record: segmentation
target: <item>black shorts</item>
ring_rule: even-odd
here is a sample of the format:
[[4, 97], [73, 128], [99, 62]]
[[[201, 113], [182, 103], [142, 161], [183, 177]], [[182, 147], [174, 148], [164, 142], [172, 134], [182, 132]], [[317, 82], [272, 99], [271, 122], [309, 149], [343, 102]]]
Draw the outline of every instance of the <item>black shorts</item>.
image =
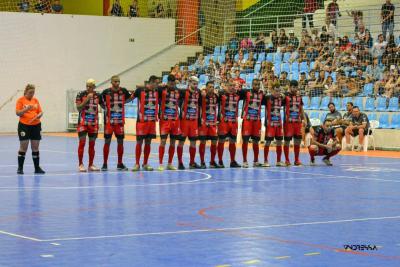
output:
[[[353, 129], [353, 136], [355, 137], [359, 135], [359, 129]], [[364, 130], [364, 136], [366, 136], [368, 132], [368, 130], [366, 127]]]
[[27, 125], [20, 122], [19, 121], [18, 128], [18, 133], [19, 139], [20, 141], [29, 140], [41, 140], [41, 123], [40, 123], [36, 125]]

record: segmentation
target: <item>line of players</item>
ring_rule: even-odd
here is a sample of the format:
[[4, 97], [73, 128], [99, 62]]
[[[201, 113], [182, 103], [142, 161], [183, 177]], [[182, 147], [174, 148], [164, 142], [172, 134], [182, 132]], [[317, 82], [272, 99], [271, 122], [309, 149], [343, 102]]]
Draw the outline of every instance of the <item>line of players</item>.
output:
[[[221, 90], [215, 89], [212, 82], [207, 83], [205, 89], [198, 89], [198, 79], [195, 75], [189, 78], [188, 89], [177, 89], [174, 75], [169, 75], [167, 84], [162, 84], [157, 76], [151, 76], [144, 86], [139, 86], [132, 92], [120, 86], [120, 78], [116, 76], [111, 77], [111, 86], [100, 94], [95, 91], [95, 81], [91, 79], [87, 81], [86, 90], [79, 93], [76, 98], [76, 105], [79, 112], [79, 119], [77, 129], [79, 140], [78, 154], [80, 171], [86, 171], [83, 161], [84, 149], [87, 135], [89, 139], [89, 171], [100, 171], [93, 163], [95, 152], [95, 141], [98, 135], [99, 105], [104, 109], [104, 141], [102, 171], [107, 171], [110, 144], [113, 133], [117, 140], [118, 170], [128, 170], [123, 161], [124, 141], [125, 104], [137, 98], [136, 146], [135, 151], [136, 161], [133, 171], [145, 170], [150, 171], [154, 169], [148, 164], [152, 139], [156, 139], [156, 122], [159, 122], [159, 130], [161, 139], [159, 147], [159, 171], [165, 170], [163, 164], [168, 136], [169, 141], [167, 170], [177, 170], [173, 163], [175, 148], [178, 156], [178, 170], [184, 170], [183, 151], [186, 138], [190, 141], [189, 152], [190, 158], [189, 169], [206, 169], [205, 157], [206, 141], [211, 140], [209, 168], [224, 168], [223, 157], [226, 140], [229, 144], [230, 168], [250, 167], [247, 160], [248, 146], [251, 139], [253, 151], [253, 167], [269, 167], [268, 156], [271, 143], [275, 138], [276, 144], [276, 167], [290, 166], [289, 153], [290, 142], [293, 138], [294, 150], [294, 165], [298, 166], [302, 165], [299, 158], [303, 124], [306, 120], [301, 97], [298, 93], [298, 81], [291, 81], [288, 92], [283, 94], [277, 82], [272, 87], [272, 92], [269, 96], [262, 90], [258, 79], [253, 80], [250, 90], [237, 90], [233, 80], [221, 85]], [[325, 164], [331, 165], [329, 159], [341, 150], [329, 121], [316, 129], [309, 148], [312, 164], [316, 155], [323, 155]], [[239, 165], [235, 159], [236, 153], [236, 140], [238, 131], [239, 101], [243, 101], [242, 120], [242, 147], [243, 165]], [[264, 153], [264, 162], [259, 164], [259, 145], [262, 123], [266, 126]], [[200, 165], [195, 162], [196, 143], [199, 139]], [[261, 121], [261, 106], [265, 104], [265, 121]], [[282, 145], [286, 162], [281, 161]], [[144, 159], [140, 166], [142, 151]]]

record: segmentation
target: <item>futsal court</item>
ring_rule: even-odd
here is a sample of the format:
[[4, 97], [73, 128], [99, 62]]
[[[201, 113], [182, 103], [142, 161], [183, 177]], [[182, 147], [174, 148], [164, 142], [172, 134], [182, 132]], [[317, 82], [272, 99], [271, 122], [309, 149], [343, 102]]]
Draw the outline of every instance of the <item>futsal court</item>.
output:
[[[327, 167], [317, 158], [317, 167], [307, 166], [309, 159], [308, 154], [302, 153], [301, 158], [305, 166], [285, 168], [216, 169], [133, 173], [116, 171], [115, 140], [112, 146], [108, 172], [77, 173], [76, 138], [46, 135], [41, 145], [42, 166], [48, 173], [42, 176], [33, 174], [30, 156], [26, 159], [25, 175], [17, 177], [15, 164], [18, 142], [15, 136], [0, 137], [1, 151], [0, 197], [2, 204], [0, 215], [0, 266], [213, 266], [400, 266], [399, 204], [400, 196], [399, 161], [395, 153], [387, 153], [392, 158], [342, 155], [333, 158], [334, 167]], [[127, 140], [124, 159], [127, 166], [133, 166], [134, 142]], [[345, 250], [344, 245], [375, 245], [377, 250]], [[152, 145], [151, 164], [156, 168], [158, 161], [158, 142]], [[101, 165], [103, 140], [97, 140], [96, 165]], [[271, 153], [269, 162], [274, 162], [275, 153]], [[229, 163], [227, 154], [224, 162]], [[237, 152], [240, 161], [240, 148]]]

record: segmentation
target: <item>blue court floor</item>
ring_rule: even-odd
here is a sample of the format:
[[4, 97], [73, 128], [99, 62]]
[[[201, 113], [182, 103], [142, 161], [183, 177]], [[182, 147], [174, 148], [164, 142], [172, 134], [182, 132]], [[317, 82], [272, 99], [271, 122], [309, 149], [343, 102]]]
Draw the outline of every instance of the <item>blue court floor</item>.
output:
[[[42, 177], [33, 175], [32, 159], [28, 151], [24, 176], [15, 175], [18, 143], [15, 136], [0, 136], [0, 202], [0, 266], [97, 266], [184, 267], [199, 266], [203, 267], [288, 266], [400, 266], [400, 168], [398, 159], [339, 156], [333, 159], [334, 167], [325, 167], [317, 157], [318, 166], [310, 168], [308, 155], [302, 154], [303, 167], [256, 169], [233, 169], [188, 171], [140, 172], [116, 172], [116, 143], [112, 145], [109, 172], [81, 174], [77, 172], [76, 138], [45, 136], [41, 144], [41, 164], [48, 173]], [[133, 167], [134, 142], [125, 142], [125, 164]], [[344, 245], [375, 245], [377, 250], [344, 250]], [[103, 139], [97, 142], [96, 164], [101, 166]], [[158, 156], [158, 143], [152, 146], [151, 163], [157, 168]], [[270, 156], [271, 163], [275, 163], [275, 155], [273, 151]], [[238, 148], [237, 155], [241, 163], [241, 152]], [[250, 162], [253, 153], [249, 150]]]

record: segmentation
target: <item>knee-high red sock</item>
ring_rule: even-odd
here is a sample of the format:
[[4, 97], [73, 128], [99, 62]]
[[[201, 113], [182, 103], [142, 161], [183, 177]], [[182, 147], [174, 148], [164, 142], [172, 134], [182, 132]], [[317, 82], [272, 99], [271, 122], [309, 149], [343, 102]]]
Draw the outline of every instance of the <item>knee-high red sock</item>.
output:
[[218, 148], [217, 146], [218, 154], [218, 158], [220, 162], [223, 160], [224, 144], [223, 142], [218, 142]]
[[286, 161], [290, 161], [289, 158], [289, 145], [284, 145], [283, 149], [284, 151], [285, 159]]
[[199, 152], [202, 165], [204, 162], [205, 164], [205, 156], [206, 144], [204, 143], [200, 143], [199, 148]]
[[94, 141], [89, 141], [89, 166], [92, 166], [93, 164], [94, 159], [95, 155], [95, 141], [93, 140]]
[[243, 162], [247, 162], [247, 158], [248, 144], [247, 142], [243, 142], [242, 145], [242, 150]]
[[254, 162], [258, 162], [259, 150], [259, 144], [257, 143], [253, 143], [253, 148], [254, 158]]
[[124, 151], [124, 145], [122, 144], [118, 144], [117, 147], [118, 160], [118, 164], [122, 164], [123, 155]]
[[139, 142], [138, 144], [137, 142], [135, 151], [136, 161], [136, 165], [140, 165], [140, 161], [142, 146]]
[[103, 163], [106, 164], [107, 164], [108, 160], [109, 152], [110, 144], [105, 143], [103, 149]]
[[159, 147], [159, 162], [161, 166], [163, 164], [163, 160], [165, 151], [165, 146], [161, 145]]
[[300, 146], [301, 145], [296, 145], [295, 143], [294, 148], [295, 163], [296, 162], [300, 161], [299, 160]]
[[282, 161], [281, 160], [282, 151], [282, 147], [281, 145], [277, 145], [276, 147], [277, 161], [278, 162]]
[[231, 162], [235, 161], [236, 148], [236, 144], [234, 143], [230, 143], [229, 145], [229, 149]]
[[264, 145], [264, 162], [268, 162], [269, 149], [270, 147], [266, 145], [265, 147]]
[[168, 154], [168, 164], [172, 164], [172, 162], [174, 155], [175, 151], [175, 147], [174, 145], [170, 145], [169, 147]]
[[86, 141], [85, 139], [79, 139], [78, 151], [78, 155], [79, 165], [83, 164], [84, 149]]
[[210, 161], [211, 163], [215, 163], [215, 157], [217, 149], [217, 145], [212, 143], [210, 149], [210, 155], [211, 153], [210, 158], [211, 156]]
[[334, 150], [330, 153], [327, 155], [327, 157], [328, 159], [336, 155], [340, 152], [341, 149], [337, 149], [339, 150]]
[[310, 146], [309, 149], [310, 158], [313, 162], [315, 159], [316, 151], [312, 149], [311, 148]]
[[190, 160], [190, 164], [194, 164], [195, 161], [196, 147], [194, 147], [190, 146], [189, 148]]
[[144, 149], [144, 160], [143, 164], [146, 165], [148, 164], [148, 161], [151, 149], [151, 144], [145, 144]]
[[179, 164], [183, 164], [183, 146], [178, 146], [177, 149], [178, 160]]

